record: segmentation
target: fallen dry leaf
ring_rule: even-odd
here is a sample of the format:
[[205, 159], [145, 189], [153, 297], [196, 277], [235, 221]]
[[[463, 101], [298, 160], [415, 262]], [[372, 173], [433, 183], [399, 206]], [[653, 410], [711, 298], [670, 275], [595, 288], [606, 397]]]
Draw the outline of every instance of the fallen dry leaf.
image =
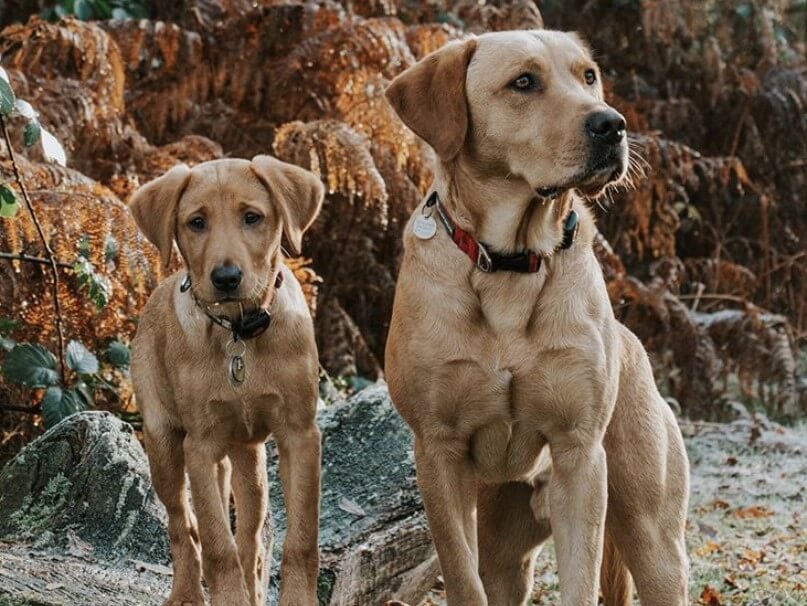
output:
[[706, 556], [712, 553], [721, 551], [721, 548], [719, 544], [711, 540], [707, 540], [704, 545], [700, 547], [695, 549], [695, 554], [700, 557]]
[[358, 516], [365, 516], [367, 515], [364, 509], [357, 503], [353, 500], [347, 497], [343, 496], [340, 500], [338, 504], [339, 508], [348, 513]]
[[719, 591], [715, 589], [708, 585], [706, 585], [703, 590], [700, 597], [699, 603], [708, 606], [721, 606], [722, 602], [721, 601], [722, 597]]
[[734, 513], [735, 517], [742, 519], [771, 517], [770, 516], [774, 514], [765, 506], [758, 506], [754, 505], [746, 508], [738, 508]]

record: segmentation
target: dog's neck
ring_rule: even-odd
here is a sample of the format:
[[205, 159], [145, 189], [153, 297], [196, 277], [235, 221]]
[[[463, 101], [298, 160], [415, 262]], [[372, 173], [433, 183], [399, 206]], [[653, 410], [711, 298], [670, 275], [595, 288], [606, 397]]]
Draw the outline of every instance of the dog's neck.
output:
[[458, 225], [470, 233], [479, 241], [502, 253], [514, 253], [525, 250], [548, 255], [558, 248], [563, 238], [563, 220], [571, 208], [573, 198], [571, 192], [566, 192], [553, 199], [545, 199], [538, 196], [526, 182], [517, 176], [492, 173], [483, 174], [461, 159], [450, 164], [443, 164], [437, 172], [435, 185], [445, 205]]

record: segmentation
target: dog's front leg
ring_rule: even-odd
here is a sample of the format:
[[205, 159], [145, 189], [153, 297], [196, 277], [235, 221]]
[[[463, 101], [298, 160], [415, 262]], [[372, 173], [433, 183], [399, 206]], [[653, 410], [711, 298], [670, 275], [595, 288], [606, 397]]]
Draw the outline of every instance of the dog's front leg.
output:
[[167, 512], [168, 518], [168, 533], [173, 564], [173, 578], [171, 594], [163, 606], [204, 606], [200, 557], [197, 524], [188, 502], [186, 491], [185, 465], [181, 434], [175, 431], [154, 429], [147, 422], [144, 426], [144, 437], [154, 487]]
[[593, 606], [597, 603], [607, 495], [607, 477], [605, 453], [601, 443], [580, 444], [576, 436], [563, 436], [549, 440], [553, 463], [553, 469], [549, 485], [550, 520], [557, 555], [562, 606]]
[[236, 502], [236, 541], [239, 558], [250, 597], [250, 606], [264, 606], [269, 567], [266, 556], [271, 557], [271, 548], [267, 551], [261, 534], [266, 521], [268, 505], [266, 465], [266, 449], [263, 443], [234, 445], [229, 452], [233, 467], [233, 485]]
[[476, 479], [470, 463], [464, 455], [441, 449], [434, 451], [424, 444], [422, 439], [415, 437], [415, 454], [418, 485], [423, 499], [431, 533], [438, 555], [445, 582], [448, 606], [487, 606], [487, 600], [478, 571], [479, 566], [476, 521]]
[[312, 415], [311, 422], [302, 427], [289, 424], [275, 434], [279, 452], [279, 472], [282, 485], [287, 516], [287, 531], [284, 541], [281, 568], [281, 585], [280, 606], [314, 606], [318, 603], [316, 588], [319, 569], [318, 538], [319, 514], [321, 436]]
[[249, 600], [237, 552], [236, 544], [231, 531], [229, 516], [225, 513], [218, 483], [219, 473], [219, 465], [224, 456], [223, 449], [217, 447], [208, 441], [186, 437], [183, 443], [187, 470], [190, 480], [193, 506], [197, 516], [199, 532], [202, 548], [202, 560], [204, 574], [210, 588], [212, 606], [249, 606]]

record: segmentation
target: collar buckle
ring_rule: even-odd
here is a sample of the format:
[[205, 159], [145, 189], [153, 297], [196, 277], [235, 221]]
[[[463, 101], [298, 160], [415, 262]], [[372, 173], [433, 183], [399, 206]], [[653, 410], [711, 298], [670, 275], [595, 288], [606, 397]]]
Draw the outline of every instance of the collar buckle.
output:
[[477, 268], [486, 273], [491, 273], [493, 269], [493, 263], [490, 255], [485, 246], [480, 242], [477, 243], [478, 249], [476, 264]]

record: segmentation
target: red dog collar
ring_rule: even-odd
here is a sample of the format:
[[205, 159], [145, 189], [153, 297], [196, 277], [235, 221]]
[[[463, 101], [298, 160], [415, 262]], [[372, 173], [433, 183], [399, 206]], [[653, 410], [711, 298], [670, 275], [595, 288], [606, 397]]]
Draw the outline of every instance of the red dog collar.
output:
[[[490, 250], [488, 246], [477, 240], [469, 233], [454, 224], [440, 200], [435, 190], [426, 201], [425, 208], [435, 208], [446, 231], [458, 248], [473, 261], [477, 268], [486, 273], [492, 273], [498, 271], [508, 271], [520, 273], [535, 273], [540, 270], [542, 262], [541, 256], [532, 251], [526, 251], [510, 255], [501, 254]], [[559, 249], [569, 249], [575, 241], [579, 224], [577, 212], [571, 209], [564, 222], [564, 228], [563, 239]]]

